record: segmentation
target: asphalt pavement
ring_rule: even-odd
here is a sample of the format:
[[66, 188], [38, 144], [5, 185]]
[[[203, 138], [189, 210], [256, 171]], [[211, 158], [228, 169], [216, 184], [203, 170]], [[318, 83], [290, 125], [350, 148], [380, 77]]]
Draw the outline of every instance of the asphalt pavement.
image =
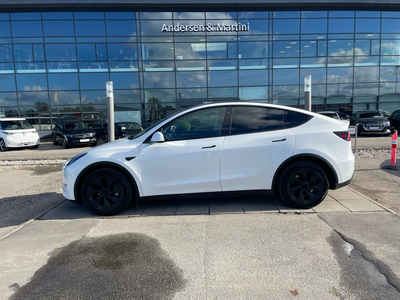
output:
[[[82, 206], [62, 199], [60, 167], [0, 167], [0, 220], [0, 299], [294, 299], [400, 299], [400, 216], [381, 203], [380, 198], [386, 196], [385, 189], [396, 191], [389, 184], [376, 191], [375, 197], [368, 197], [375, 186], [387, 181], [397, 184], [399, 177], [396, 171], [385, 171], [378, 167], [388, 161], [381, 159], [372, 163], [357, 159], [354, 185], [330, 192], [321, 204], [311, 210], [298, 210], [289, 207], [277, 198], [252, 198], [248, 197], [184, 201], [178, 200], [143, 203], [137, 208], [133, 205], [121, 214], [111, 217], [98, 217]], [[88, 148], [80, 147], [66, 149], [44, 142], [37, 151], [28, 149], [0, 153], [0, 160], [67, 159]], [[380, 137], [377, 144], [390, 142], [390, 138]], [[15, 213], [27, 207], [26, 214]], [[357, 188], [364, 188], [366, 196]]]

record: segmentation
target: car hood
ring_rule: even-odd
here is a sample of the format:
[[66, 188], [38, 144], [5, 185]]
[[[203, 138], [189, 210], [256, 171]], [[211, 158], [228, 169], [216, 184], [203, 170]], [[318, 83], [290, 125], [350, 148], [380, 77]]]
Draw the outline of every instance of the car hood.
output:
[[91, 133], [95, 133], [95, 131], [91, 129], [79, 129], [77, 130], [65, 130], [64, 133], [67, 134], [78, 134]]
[[142, 144], [142, 141], [130, 140], [126, 138], [122, 138], [124, 139], [119, 139], [112, 142], [106, 143], [96, 147], [89, 150], [88, 149], [88, 153], [94, 160], [99, 161], [105, 159], [113, 161], [118, 160], [122, 157], [121, 152], [129, 156], [136, 156], [139, 152], [140, 145]]
[[389, 121], [386, 118], [382, 117], [375, 117], [373, 118], [358, 118], [357, 120], [358, 122], [373, 123], [381, 123]]

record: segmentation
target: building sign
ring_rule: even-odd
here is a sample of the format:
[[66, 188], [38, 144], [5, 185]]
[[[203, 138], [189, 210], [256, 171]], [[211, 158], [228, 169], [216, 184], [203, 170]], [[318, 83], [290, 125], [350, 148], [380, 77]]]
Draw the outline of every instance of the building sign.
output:
[[161, 32], [249, 32], [249, 23], [245, 24], [238, 23], [232, 24], [226, 24], [222, 23], [222, 24], [218, 23], [213, 25], [214, 24], [209, 23], [206, 25], [192, 25], [194, 24], [186, 25], [182, 25], [178, 23], [175, 25], [169, 25], [163, 24]]

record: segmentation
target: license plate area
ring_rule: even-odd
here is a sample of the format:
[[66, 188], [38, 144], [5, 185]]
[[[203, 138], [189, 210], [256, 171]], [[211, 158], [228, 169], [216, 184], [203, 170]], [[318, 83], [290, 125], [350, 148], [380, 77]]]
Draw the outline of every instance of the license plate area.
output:
[[80, 139], [80, 142], [89, 142], [91, 140], [87, 139]]

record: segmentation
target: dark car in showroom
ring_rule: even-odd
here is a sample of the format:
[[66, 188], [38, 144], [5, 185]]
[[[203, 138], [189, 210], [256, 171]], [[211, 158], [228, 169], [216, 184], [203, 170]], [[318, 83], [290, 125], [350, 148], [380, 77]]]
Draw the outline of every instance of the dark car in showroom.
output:
[[[139, 124], [135, 122], [116, 122], [115, 125], [115, 139], [118, 139], [130, 136], [134, 136], [142, 131], [143, 131], [143, 129], [140, 124]], [[107, 143], [108, 140], [108, 129], [106, 126], [105, 139]]]
[[390, 135], [390, 123], [388, 119], [382, 116], [379, 110], [369, 110], [367, 111], [358, 111], [353, 114], [353, 122], [357, 127], [358, 134], [371, 134]]
[[53, 129], [52, 132], [53, 145], [62, 144], [63, 148], [67, 148], [72, 145], [86, 145], [97, 146], [97, 141], [96, 132], [92, 129], [87, 126], [84, 122], [80, 121], [59, 121]]
[[395, 110], [389, 115], [388, 119], [390, 123], [390, 126], [392, 131], [400, 129], [400, 110]]

